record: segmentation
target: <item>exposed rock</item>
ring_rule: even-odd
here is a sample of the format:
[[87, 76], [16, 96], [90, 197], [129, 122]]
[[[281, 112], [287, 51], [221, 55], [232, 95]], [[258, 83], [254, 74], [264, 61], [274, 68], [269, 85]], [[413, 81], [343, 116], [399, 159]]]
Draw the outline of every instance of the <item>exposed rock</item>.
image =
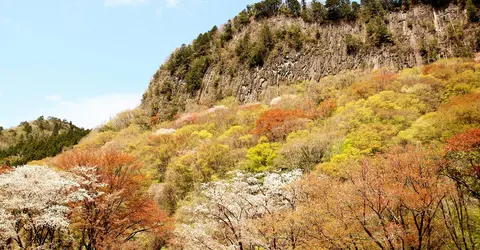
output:
[[[210, 106], [219, 99], [232, 95], [241, 103], [249, 103], [263, 100], [268, 87], [299, 83], [303, 80], [317, 80], [330, 74], [336, 74], [344, 70], [389, 68], [400, 69], [422, 65], [424, 61], [419, 45], [421, 41], [436, 40], [438, 45], [438, 59], [469, 55], [473, 56], [476, 49], [476, 35], [480, 25], [468, 23], [465, 12], [457, 6], [452, 5], [444, 9], [435, 9], [430, 6], [417, 6], [406, 12], [394, 12], [389, 14], [387, 18], [388, 27], [392, 34], [394, 43], [375, 47], [366, 43], [367, 37], [365, 24], [360, 20], [351, 23], [343, 22], [324, 24], [308, 24], [299, 19], [293, 19], [282, 17], [271, 18], [266, 21], [273, 31], [296, 24], [309, 38], [312, 42], [305, 42], [301, 50], [285, 49], [285, 44], [278, 44], [272, 52], [261, 68], [251, 68], [247, 65], [233, 63], [239, 61], [235, 57], [235, 46], [246, 32], [254, 33], [262, 24], [253, 22], [227, 45], [218, 60], [210, 66], [205, 75], [200, 90], [192, 95], [187, 92], [186, 87], [164, 70], [159, 70], [160, 77], [150, 83], [149, 89], [145, 94], [141, 105], [153, 114], [158, 114], [166, 118], [173, 113], [180, 112], [185, 109], [186, 103], [193, 101], [200, 105]], [[349, 55], [346, 50], [345, 36], [352, 34], [360, 38], [366, 44], [356, 53]], [[166, 83], [171, 83], [171, 96], [156, 95], [154, 90], [164, 87]], [[451, 33], [452, 28], [460, 28], [464, 32], [461, 41], [452, 38]]]

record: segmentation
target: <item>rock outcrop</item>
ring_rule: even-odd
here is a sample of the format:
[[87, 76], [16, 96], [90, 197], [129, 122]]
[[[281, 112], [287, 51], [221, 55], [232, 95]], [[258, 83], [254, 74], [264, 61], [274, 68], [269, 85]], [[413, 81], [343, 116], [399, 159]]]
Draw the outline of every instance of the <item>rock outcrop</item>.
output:
[[[385, 43], [379, 46], [369, 45], [367, 35], [366, 24], [362, 21], [319, 24], [306, 23], [299, 18], [274, 17], [260, 22], [253, 21], [222, 48], [218, 57], [209, 67], [204, 76], [200, 89], [194, 93], [188, 93], [185, 82], [170, 75], [168, 71], [161, 68], [145, 93], [142, 103], [143, 108], [160, 119], [166, 119], [191, 104], [210, 106], [217, 100], [227, 96], [234, 96], [241, 104], [262, 100], [268, 87], [290, 84], [305, 80], [317, 80], [330, 74], [336, 74], [344, 70], [361, 69], [374, 69], [384, 67], [399, 69], [421, 65], [426, 62], [443, 58], [469, 56], [473, 56], [477, 48], [477, 33], [480, 29], [478, 24], [469, 23], [465, 11], [456, 5], [441, 9], [436, 9], [430, 6], [420, 5], [409, 10], [389, 13], [386, 19], [387, 26], [392, 35], [393, 43]], [[300, 50], [291, 49], [279, 40], [262, 67], [252, 68], [245, 64], [239, 63], [235, 56], [236, 43], [247, 33], [255, 33], [265, 23], [274, 31], [287, 27], [298, 26], [302, 32], [305, 42]], [[355, 53], [348, 53], [345, 39], [349, 34], [358, 38], [362, 45]]]

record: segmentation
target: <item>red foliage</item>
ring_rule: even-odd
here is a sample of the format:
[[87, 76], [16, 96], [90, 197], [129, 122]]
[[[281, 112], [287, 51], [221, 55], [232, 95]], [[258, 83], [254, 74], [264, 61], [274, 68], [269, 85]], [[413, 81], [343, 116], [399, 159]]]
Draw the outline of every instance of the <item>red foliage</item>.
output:
[[397, 74], [395, 73], [385, 73], [377, 75], [374, 78], [377, 83], [384, 84], [388, 84], [392, 82], [397, 78]]
[[460, 96], [456, 96], [452, 97], [450, 101], [442, 105], [441, 106], [442, 109], [448, 109], [455, 106], [463, 106], [467, 107], [476, 104], [480, 103], [480, 93], [473, 93], [469, 94]]
[[174, 115], [173, 119], [176, 120], [182, 117], [184, 114], [180, 113], [178, 113]]
[[309, 119], [313, 117], [307, 114], [302, 111], [298, 110], [286, 110], [276, 108], [278, 109], [271, 109], [263, 112], [257, 120], [255, 125], [254, 134], [267, 136], [270, 139], [275, 141], [276, 140], [286, 139], [289, 133], [300, 128], [304, 125], [305, 121], [301, 119]]
[[11, 167], [4, 163], [0, 165], [0, 174], [4, 174], [11, 171], [12, 169]]
[[151, 117], [150, 118], [150, 125], [152, 125], [152, 126], [158, 123], [159, 119], [159, 115], [158, 114]]
[[435, 64], [427, 65], [423, 67], [422, 73], [425, 75], [431, 74], [435, 72], [436, 71], [441, 71], [445, 69], [446, 69], [446, 65], [442, 63], [437, 63]]
[[478, 127], [456, 135], [454, 137], [447, 141], [446, 152], [447, 165], [446, 169], [449, 176], [456, 181], [458, 185], [464, 188], [474, 197], [480, 200], [480, 130]]
[[435, 65], [431, 64], [433, 65], [428, 65], [424, 66], [422, 71], [423, 75], [428, 75], [435, 67]]
[[447, 151], [452, 152], [468, 152], [476, 150], [479, 150], [480, 146], [480, 129], [478, 128], [474, 128], [476, 129], [471, 129], [464, 133], [461, 133], [456, 135], [452, 138], [448, 140], [447, 141]]
[[[72, 172], [87, 179], [91, 179], [87, 173], [77, 170], [78, 166], [94, 167], [95, 175], [98, 180], [82, 184], [82, 188], [93, 194], [98, 193], [103, 194], [93, 199], [85, 199], [79, 204], [73, 204], [74, 208], [73, 217], [74, 227], [82, 232], [80, 245], [89, 249], [106, 249], [117, 248], [134, 237], [139, 233], [148, 232], [158, 237], [168, 238], [171, 232], [171, 220], [143, 190], [145, 179], [140, 172], [140, 166], [134, 157], [111, 150], [103, 151], [73, 151], [65, 153], [57, 158], [56, 166], [61, 169]], [[92, 185], [96, 182], [107, 185]]]
[[336, 108], [337, 107], [336, 100], [332, 98], [326, 100], [321, 103], [320, 104], [318, 110], [319, 108], [319, 114], [320, 116], [325, 118], [330, 117], [333, 112]]

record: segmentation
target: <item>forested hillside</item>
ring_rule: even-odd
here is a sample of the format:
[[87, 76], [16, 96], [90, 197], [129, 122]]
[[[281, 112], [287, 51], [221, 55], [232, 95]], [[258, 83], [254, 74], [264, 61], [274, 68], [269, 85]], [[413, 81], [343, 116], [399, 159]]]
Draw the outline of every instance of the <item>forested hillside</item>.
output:
[[[173, 121], [164, 122], [149, 130], [144, 123], [149, 119], [138, 110], [121, 113], [103, 128], [92, 132], [72, 150], [41, 163], [81, 176], [97, 173], [95, 183], [116, 183], [111, 189], [96, 185], [86, 188], [109, 193], [107, 197], [100, 196], [83, 217], [70, 219], [86, 228], [91, 222], [87, 218], [108, 213], [108, 223], [116, 223], [126, 213], [136, 212], [135, 218], [145, 224], [128, 221], [121, 222], [135, 227], [109, 232], [91, 232], [99, 235], [76, 236], [79, 242], [87, 241], [98, 246], [120, 246], [151, 249], [166, 245], [170, 249], [307, 249], [356, 248], [471, 249], [480, 243], [479, 176], [480, 132], [480, 65], [471, 59], [449, 59], [425, 66], [401, 70], [351, 71], [336, 75], [280, 87], [276, 90], [282, 94], [260, 103], [240, 104], [232, 97], [221, 100], [212, 108], [177, 115]], [[134, 189], [140, 198], [148, 192], [165, 213], [149, 212], [154, 207], [145, 200], [138, 204], [131, 195]], [[123, 206], [111, 211], [101, 204], [113, 204], [109, 197], [120, 195]], [[127, 238], [138, 230], [148, 232], [140, 237]], [[80, 169], [76, 166], [98, 166], [93, 169]], [[157, 216], [160, 224], [150, 221]], [[128, 243], [120, 243], [120, 239], [129, 239]]]
[[14, 166], [21, 165], [34, 160], [40, 160], [46, 157], [52, 157], [60, 153], [64, 149], [66, 149], [78, 143], [80, 139], [87, 135], [90, 131], [82, 128], [78, 128], [70, 122], [53, 117], [45, 118], [42, 116], [31, 122], [23, 122], [17, 127], [6, 129], [0, 128], [0, 165]]
[[249, 6], [220, 28], [214, 27], [209, 31], [201, 34], [189, 45], [183, 45], [173, 52], [167, 60], [154, 75], [146, 92], [143, 97], [142, 106], [146, 113], [156, 122], [172, 118], [175, 114], [199, 105], [207, 108], [225, 97], [232, 96], [242, 103], [260, 101], [272, 95], [271, 90], [279, 86], [294, 84], [306, 80], [317, 80], [328, 75], [354, 69], [369, 70], [387, 67], [395, 70], [427, 64], [442, 58], [461, 57], [473, 57], [479, 48], [480, 26], [478, 22], [478, 13], [475, 1], [390, 1], [362, 1], [361, 5], [354, 1], [329, 0], [324, 3], [317, 1], [308, 4], [297, 1], [266, 0]]

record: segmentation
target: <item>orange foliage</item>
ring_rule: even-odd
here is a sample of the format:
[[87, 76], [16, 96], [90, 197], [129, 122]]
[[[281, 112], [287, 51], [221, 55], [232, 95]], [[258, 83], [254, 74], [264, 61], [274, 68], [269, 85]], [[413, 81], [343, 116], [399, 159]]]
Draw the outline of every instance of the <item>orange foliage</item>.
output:
[[450, 101], [442, 105], [441, 104], [441, 109], [448, 109], [457, 106], [471, 106], [472, 104], [476, 104], [480, 103], [480, 93], [473, 93], [469, 94], [461, 96], [456, 96], [452, 97]]
[[[156, 237], [168, 238], [171, 232], [171, 220], [143, 190], [144, 178], [140, 172], [140, 166], [134, 157], [111, 150], [101, 151], [70, 151], [59, 156], [55, 163], [58, 168], [72, 172], [84, 178], [81, 188], [85, 189], [92, 198], [83, 200], [80, 204], [74, 204], [73, 225], [81, 232], [79, 245], [89, 249], [106, 249], [117, 248], [140, 233], [145, 232], [151, 233]], [[91, 167], [93, 173], [77, 168], [79, 166]]]
[[423, 67], [422, 71], [423, 75], [427, 75], [431, 73], [430, 72], [435, 68], [435, 65], [433, 64], [429, 64], [431, 65], [427, 65]]
[[431, 249], [444, 245], [444, 237], [448, 237], [447, 228], [444, 224], [442, 213], [441, 207], [447, 196], [455, 196], [455, 185], [444, 176], [436, 158], [431, 153], [432, 149], [423, 149], [412, 147], [397, 147], [385, 154], [364, 160], [351, 171], [351, 176], [348, 181], [335, 179], [323, 176], [313, 175], [306, 186], [309, 199], [305, 206], [300, 208], [301, 217], [306, 220], [297, 224], [304, 225], [312, 225], [306, 231], [306, 235], [312, 235], [310, 239], [306, 240], [311, 248], [320, 249]]
[[319, 114], [320, 116], [325, 118], [330, 117], [333, 112], [337, 108], [337, 104], [335, 99], [331, 98], [326, 100], [321, 103], [320, 104], [318, 110], [319, 108]]
[[447, 140], [448, 144], [446, 146], [446, 158], [448, 162], [446, 169], [449, 176], [456, 181], [459, 186], [463, 188], [474, 197], [480, 200], [480, 130], [478, 127], [456, 135], [452, 139]]
[[365, 99], [370, 96], [385, 90], [393, 88], [392, 84], [397, 78], [397, 74], [388, 72], [381, 72], [372, 78], [374, 79], [368, 79], [360, 82], [356, 82], [352, 84], [350, 88], [353, 93], [361, 98]]
[[377, 75], [375, 75], [374, 78], [377, 83], [385, 85], [388, 84], [392, 83], [397, 77], [397, 74], [395, 73], [386, 72], [388, 73], [384, 73]]
[[474, 128], [476, 129], [471, 129], [465, 132], [466, 133], [461, 133], [456, 135], [452, 138], [448, 140], [447, 141], [447, 150], [451, 152], [459, 152], [464, 151], [468, 152], [472, 151], [477, 150], [480, 148], [480, 129], [478, 128]]
[[4, 174], [11, 171], [12, 169], [11, 167], [6, 164], [1, 164], [0, 167], [0, 174]]
[[255, 125], [254, 134], [267, 136], [270, 139], [275, 141], [278, 140], [286, 139], [289, 133], [298, 129], [302, 128], [305, 122], [306, 121], [301, 119], [309, 119], [313, 117], [307, 114], [302, 111], [298, 110], [287, 110], [281, 109], [275, 108], [277, 109], [271, 109], [263, 112], [257, 120]]
[[447, 79], [451, 77], [455, 72], [454, 68], [443, 63], [436, 63], [434, 64], [428, 65], [423, 67], [422, 73], [425, 75], [429, 74], [437, 78], [446, 80]]

